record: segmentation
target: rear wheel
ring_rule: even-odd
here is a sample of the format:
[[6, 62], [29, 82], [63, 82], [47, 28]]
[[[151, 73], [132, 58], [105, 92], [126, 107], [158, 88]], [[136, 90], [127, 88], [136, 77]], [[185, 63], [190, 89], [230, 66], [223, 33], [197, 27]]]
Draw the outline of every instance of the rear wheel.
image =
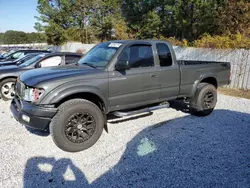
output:
[[205, 116], [210, 115], [213, 111], [216, 105], [217, 101], [217, 92], [216, 88], [212, 85], [207, 83], [200, 83], [195, 94], [191, 100], [191, 104], [190, 105], [192, 114], [198, 116]]
[[82, 99], [74, 99], [64, 103], [59, 107], [59, 111], [52, 120], [50, 126], [50, 132], [54, 142], [61, 149], [65, 151], [72, 152], [76, 152], [81, 151], [87, 149], [96, 143], [100, 137], [102, 133], [104, 125], [104, 118], [102, 113], [100, 109], [93, 103], [89, 101]]
[[12, 78], [10, 78], [3, 80], [0, 84], [0, 91], [2, 99], [6, 101], [9, 100], [10, 100], [14, 97], [15, 93], [14, 89], [15, 85], [16, 79]]

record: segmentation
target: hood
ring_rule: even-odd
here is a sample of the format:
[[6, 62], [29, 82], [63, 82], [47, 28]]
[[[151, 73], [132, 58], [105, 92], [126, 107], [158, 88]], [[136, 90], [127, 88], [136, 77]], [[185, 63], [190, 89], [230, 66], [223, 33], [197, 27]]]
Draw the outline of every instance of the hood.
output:
[[0, 68], [2, 66], [6, 66], [16, 64], [15, 62], [11, 61], [0, 61]]
[[85, 77], [88, 78], [92, 77], [96, 78], [96, 74], [104, 72], [104, 70], [100, 69], [96, 69], [85, 66], [59, 66], [57, 67], [43, 68], [35, 69], [27, 71], [20, 75], [20, 80], [26, 85], [30, 86], [34, 86], [41, 82], [44, 82], [54, 80], [60, 80], [70, 78], [87, 76]]
[[0, 57], [0, 63], [2, 61], [6, 61], [6, 57]]
[[8, 65], [4, 66], [0, 66], [0, 71], [11, 70], [15, 70], [19, 69], [19, 67], [15, 65], [11, 65], [7, 66]]

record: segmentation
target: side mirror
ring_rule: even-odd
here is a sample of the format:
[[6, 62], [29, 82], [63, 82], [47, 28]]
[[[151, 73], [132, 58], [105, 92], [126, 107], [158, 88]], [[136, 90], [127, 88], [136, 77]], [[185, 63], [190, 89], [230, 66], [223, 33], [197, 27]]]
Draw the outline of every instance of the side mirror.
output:
[[40, 62], [39, 62], [35, 64], [34, 67], [35, 68], [41, 68], [41, 66]]
[[115, 66], [115, 70], [120, 71], [129, 70], [130, 68], [130, 66], [129, 61], [122, 60], [118, 60]]

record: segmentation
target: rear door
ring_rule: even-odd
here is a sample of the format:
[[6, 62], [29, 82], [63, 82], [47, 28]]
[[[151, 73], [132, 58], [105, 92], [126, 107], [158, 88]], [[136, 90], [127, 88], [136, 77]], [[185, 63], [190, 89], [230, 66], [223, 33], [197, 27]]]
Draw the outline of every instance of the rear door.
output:
[[174, 62], [174, 58], [172, 56], [171, 51], [167, 43], [161, 42], [157, 43], [156, 42], [156, 47], [158, 55], [157, 55], [159, 63], [160, 69], [160, 70], [157, 74], [159, 77], [159, 81], [161, 86], [160, 97], [161, 100], [173, 98], [177, 97], [179, 93], [180, 79], [180, 71], [179, 66], [178, 64]]
[[159, 85], [157, 77], [153, 75], [155, 68], [154, 60], [153, 56], [153, 52], [151, 44], [136, 44], [128, 47], [124, 49], [120, 56], [120, 57], [127, 58], [130, 64], [131, 69], [122, 72], [114, 70], [110, 72], [109, 90], [109, 99], [111, 110], [116, 110], [128, 108], [138, 107], [147, 104], [152, 103], [159, 99], [160, 93]]

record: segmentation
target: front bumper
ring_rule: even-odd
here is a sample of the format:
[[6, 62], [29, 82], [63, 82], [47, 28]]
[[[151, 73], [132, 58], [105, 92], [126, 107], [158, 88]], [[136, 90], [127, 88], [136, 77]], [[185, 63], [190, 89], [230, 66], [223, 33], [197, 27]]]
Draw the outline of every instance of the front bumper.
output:
[[44, 107], [37, 105], [32, 104], [28, 102], [21, 100], [20, 100], [16, 97], [15, 96], [13, 100], [12, 100], [10, 108], [13, 115], [16, 120], [22, 124], [32, 128], [42, 130], [46, 130], [51, 120], [57, 112], [57, 108]]

